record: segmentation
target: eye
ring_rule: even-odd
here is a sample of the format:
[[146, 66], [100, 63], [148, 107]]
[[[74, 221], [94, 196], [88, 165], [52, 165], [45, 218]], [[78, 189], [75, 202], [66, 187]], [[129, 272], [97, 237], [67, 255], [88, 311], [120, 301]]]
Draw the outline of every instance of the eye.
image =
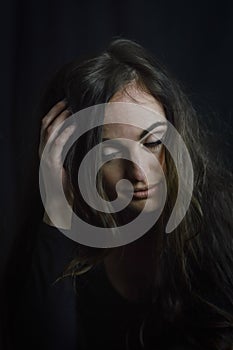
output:
[[144, 146], [148, 148], [152, 151], [156, 151], [161, 149], [162, 145], [162, 141], [160, 140], [158, 140], [156, 141], [144, 143]]

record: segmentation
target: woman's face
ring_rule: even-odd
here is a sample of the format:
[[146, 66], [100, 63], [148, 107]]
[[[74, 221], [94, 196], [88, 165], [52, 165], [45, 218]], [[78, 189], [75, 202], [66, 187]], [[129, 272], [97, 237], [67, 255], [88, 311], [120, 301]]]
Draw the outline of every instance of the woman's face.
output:
[[[130, 181], [133, 186], [133, 194], [126, 187], [122, 189], [118, 189], [118, 196], [124, 201], [131, 196], [133, 197], [128, 207], [137, 213], [143, 209], [147, 200], [147, 210], [151, 211], [159, 208], [163, 191], [165, 164], [165, 153], [164, 146], [158, 140], [162, 138], [166, 131], [166, 120], [163, 108], [154, 97], [147, 93], [139, 90], [135, 85], [131, 84], [126, 87], [127, 93], [119, 91], [112, 98], [109, 102], [119, 102], [134, 103], [134, 108], [138, 105], [139, 112], [137, 116], [126, 107], [130, 105], [119, 104], [120, 114], [118, 110], [105, 114], [105, 123], [113, 122], [116, 124], [105, 124], [103, 127], [102, 141], [110, 140], [110, 144], [106, 145], [103, 144], [102, 153], [103, 160], [108, 160], [102, 167], [103, 185], [108, 196], [111, 201], [117, 199], [116, 185], [120, 180], [125, 179]], [[157, 122], [161, 122], [165, 124], [152, 128], [149, 133], [144, 131]], [[140, 127], [132, 125], [136, 117], [139, 118]], [[114, 159], [114, 156], [121, 156], [123, 153], [127, 155], [127, 159], [118, 158]], [[124, 123], [129, 123], [130, 125], [126, 125], [122, 123], [122, 107], [124, 112]], [[139, 106], [152, 110], [148, 113], [142, 113], [147, 111]], [[122, 138], [125, 140], [120, 140], [113, 142], [117, 138]]]

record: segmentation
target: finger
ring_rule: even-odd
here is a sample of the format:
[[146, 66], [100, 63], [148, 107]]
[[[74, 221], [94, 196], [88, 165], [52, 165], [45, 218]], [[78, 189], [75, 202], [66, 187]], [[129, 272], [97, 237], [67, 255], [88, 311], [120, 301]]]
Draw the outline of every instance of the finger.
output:
[[61, 146], [65, 144], [69, 137], [75, 129], [75, 125], [71, 125], [66, 127], [61, 133], [62, 126], [63, 128], [63, 123], [61, 123], [60, 126], [58, 125], [54, 133], [52, 136], [44, 133], [42, 133], [39, 146], [39, 157], [41, 158], [44, 149], [47, 144], [48, 144], [48, 148], [49, 147], [47, 152], [51, 153], [52, 148], [53, 149], [55, 153], [55, 149], [60, 147]]
[[52, 141], [50, 149], [50, 156], [53, 161], [58, 164], [61, 165], [62, 153], [64, 146], [70, 137], [73, 133], [75, 129], [75, 125], [70, 125], [64, 130]]
[[56, 132], [53, 136], [52, 133], [55, 130], [53, 130], [49, 127], [45, 129], [43, 128], [41, 128], [40, 133], [39, 153], [39, 157], [41, 157], [41, 155], [46, 145], [47, 142], [52, 143], [53, 139], [54, 140], [62, 126], [62, 123], [61, 123], [59, 128], [59, 125], [57, 125]]
[[67, 105], [66, 101], [62, 100], [63, 101], [60, 101], [52, 107], [48, 113], [45, 116], [42, 120], [42, 129], [46, 129], [53, 120], [65, 109]]
[[70, 111], [66, 109], [55, 118], [49, 125], [46, 129], [41, 128], [41, 137], [44, 138], [44, 136], [48, 139], [54, 131], [55, 130], [59, 131], [61, 129], [57, 127], [60, 125], [61, 128], [61, 125], [64, 121], [66, 119], [71, 115], [71, 112]]

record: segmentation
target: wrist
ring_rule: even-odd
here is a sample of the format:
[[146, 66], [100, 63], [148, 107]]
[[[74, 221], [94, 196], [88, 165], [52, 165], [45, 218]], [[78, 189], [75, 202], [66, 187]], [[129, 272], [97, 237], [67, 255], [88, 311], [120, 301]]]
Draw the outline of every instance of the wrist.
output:
[[[45, 210], [43, 218], [43, 222], [44, 222], [49, 225], [55, 227], [69, 230], [71, 229], [72, 217], [72, 210], [68, 211], [68, 212], [64, 210], [64, 206], [63, 208], [58, 206], [58, 205], [51, 206], [51, 203], [50, 206], [46, 206], [47, 211]], [[51, 215], [47, 214], [50, 213], [53, 215]]]

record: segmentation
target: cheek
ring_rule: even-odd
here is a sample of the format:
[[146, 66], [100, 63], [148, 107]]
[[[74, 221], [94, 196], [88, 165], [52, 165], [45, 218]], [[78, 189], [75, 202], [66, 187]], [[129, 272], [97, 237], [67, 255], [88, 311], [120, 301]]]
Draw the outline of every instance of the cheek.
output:
[[150, 170], [156, 171], [156, 173], [161, 172], [161, 167], [164, 173], [165, 173], [166, 168], [165, 155], [165, 150], [164, 148], [157, 154], [155, 154], [155, 156], [157, 160], [157, 161], [154, 162], [150, 164]]
[[124, 174], [123, 167], [120, 161], [111, 161], [111, 162], [104, 165], [103, 164], [102, 170], [103, 184], [106, 189], [114, 189], [117, 183], [120, 179], [124, 178]]
[[165, 155], [165, 148], [163, 147], [158, 157], [158, 160], [163, 170], [164, 172], [166, 168]]

